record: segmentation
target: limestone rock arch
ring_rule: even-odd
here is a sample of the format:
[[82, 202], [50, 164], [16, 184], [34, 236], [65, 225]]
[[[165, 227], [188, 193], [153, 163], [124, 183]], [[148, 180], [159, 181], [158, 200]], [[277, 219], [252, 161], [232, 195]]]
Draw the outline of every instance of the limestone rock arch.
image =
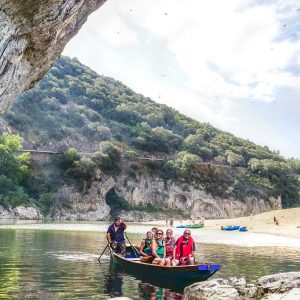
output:
[[24, 1], [16, 0], [2, 0], [0, 3], [0, 114], [4, 112], [19, 95], [25, 90], [29, 88], [46, 73], [60, 55], [68, 41], [75, 35], [87, 19], [88, 15], [100, 7], [107, 0], [28, 0]]

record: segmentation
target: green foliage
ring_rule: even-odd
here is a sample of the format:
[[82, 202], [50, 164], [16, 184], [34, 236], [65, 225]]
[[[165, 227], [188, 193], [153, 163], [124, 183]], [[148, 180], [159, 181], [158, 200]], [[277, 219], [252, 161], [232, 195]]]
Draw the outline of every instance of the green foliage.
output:
[[29, 164], [30, 160], [29, 153], [18, 154], [17, 151], [21, 149], [22, 144], [22, 140], [19, 136], [15, 135], [11, 135], [7, 133], [0, 134], [0, 204], [5, 205], [10, 205], [15, 206], [20, 204], [29, 202], [29, 197], [25, 190], [23, 186], [25, 181], [30, 177], [30, 171]]
[[59, 159], [60, 165], [63, 167], [61, 168], [67, 169], [71, 167], [76, 160], [77, 162], [80, 158], [80, 155], [77, 150], [73, 148], [69, 148], [67, 151], [60, 155]]
[[197, 156], [186, 151], [182, 151], [177, 154], [173, 159], [168, 160], [165, 164], [165, 168], [167, 172], [167, 174], [175, 176], [186, 176], [192, 172], [193, 172], [198, 160]]
[[119, 149], [112, 143], [108, 141], [100, 143], [101, 152], [96, 152], [94, 155], [93, 160], [96, 166], [106, 173], [106, 174], [113, 175], [117, 175], [120, 171], [120, 167], [121, 153]]
[[37, 202], [37, 204], [39, 207], [42, 213], [46, 215], [49, 211], [50, 208], [52, 204], [52, 194], [50, 193], [42, 193], [39, 198]]
[[227, 162], [232, 166], [243, 166], [245, 162], [244, 163], [244, 159], [243, 156], [235, 153], [229, 150], [229, 151], [226, 152], [227, 156]]
[[73, 162], [72, 166], [68, 169], [66, 174], [75, 178], [75, 179], [82, 180], [91, 181], [95, 175], [95, 170], [96, 166], [95, 164], [90, 158], [86, 157], [83, 157]]
[[[21, 97], [4, 118], [12, 128], [37, 147], [48, 149], [54, 145], [65, 147], [66, 140], [69, 146], [86, 145], [90, 148], [97, 149], [99, 144], [108, 141], [112, 144], [102, 144], [100, 151], [92, 160], [81, 159], [76, 152], [65, 153], [61, 159], [61, 168], [74, 179], [92, 180], [96, 167], [108, 174], [117, 175], [120, 170], [121, 149], [133, 151], [125, 154], [133, 159], [144, 154], [151, 156], [162, 155], [168, 158], [163, 167], [154, 161], [145, 161], [141, 165], [157, 175], [161, 171], [165, 177], [178, 176], [187, 181], [194, 180], [202, 184], [206, 190], [219, 195], [242, 198], [257, 193], [264, 196], [281, 195], [285, 206], [297, 205], [300, 201], [299, 190], [300, 162], [296, 159], [286, 160], [277, 152], [219, 130], [208, 124], [199, 122], [183, 115], [175, 110], [136, 93], [118, 81], [108, 77], [100, 76], [74, 59], [62, 57], [37, 85]], [[0, 141], [0, 159], [4, 157], [8, 162], [0, 162], [9, 173], [0, 173], [17, 182], [26, 182], [30, 176], [26, 155], [13, 160]], [[228, 168], [219, 169], [218, 173], [196, 168], [196, 161], [213, 162], [234, 167], [245, 167], [251, 175], [242, 179], [235, 174], [227, 175]], [[47, 186], [36, 188], [34, 195], [38, 200], [41, 193], [50, 193], [51, 189]], [[19, 147], [19, 143], [11, 142], [13, 147]]]
[[6, 206], [10, 205], [13, 206], [17, 206], [23, 204], [29, 203], [29, 198], [28, 194], [24, 191], [23, 187], [18, 185], [14, 180], [4, 175], [0, 175], [0, 204]]

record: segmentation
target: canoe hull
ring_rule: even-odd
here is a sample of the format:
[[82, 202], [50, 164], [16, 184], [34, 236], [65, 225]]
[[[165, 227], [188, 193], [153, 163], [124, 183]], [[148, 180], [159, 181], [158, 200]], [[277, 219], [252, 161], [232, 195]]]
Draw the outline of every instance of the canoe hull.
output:
[[119, 255], [112, 253], [112, 262], [118, 269], [130, 274], [137, 278], [149, 283], [162, 287], [170, 288], [174, 290], [181, 291], [187, 286], [193, 283], [200, 281], [205, 281], [221, 268], [219, 265], [215, 265], [201, 264], [193, 266], [180, 266], [174, 267], [158, 266], [137, 261], [129, 260]]

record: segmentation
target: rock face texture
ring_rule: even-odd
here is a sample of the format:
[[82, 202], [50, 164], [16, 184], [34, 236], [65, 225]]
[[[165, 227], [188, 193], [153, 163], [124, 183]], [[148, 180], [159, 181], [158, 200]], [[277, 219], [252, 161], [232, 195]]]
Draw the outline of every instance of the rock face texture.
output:
[[256, 284], [247, 284], [244, 278], [215, 279], [209, 281], [196, 283], [186, 288], [185, 287], [183, 300], [207, 300], [211, 299], [252, 300], [293, 300], [300, 299], [300, 272], [289, 272], [287, 273], [281, 273], [262, 277], [257, 280]]
[[101, 6], [107, 0], [28, 0], [24, 1], [10, 0], [2, 0], [0, 3], [0, 114], [4, 112], [16, 98], [25, 90], [30, 87], [45, 74], [62, 52], [66, 44], [78, 31], [86, 20], [89, 14]]
[[[101, 184], [94, 182], [88, 191], [84, 196], [78, 192], [72, 187], [64, 186], [59, 189], [57, 193], [53, 195], [53, 206], [51, 212], [47, 217], [48, 218], [56, 220], [86, 220], [95, 221], [108, 220], [110, 217], [110, 210], [109, 206], [105, 203], [105, 197], [107, 193], [110, 189], [114, 187], [114, 181], [109, 177], [107, 178], [103, 178]], [[67, 207], [63, 204], [67, 202]]]
[[15, 219], [34, 220], [38, 220], [43, 218], [43, 217], [42, 213], [38, 209], [34, 207], [30, 207], [20, 206], [13, 208], [10, 207], [6, 208], [0, 205], [0, 219]]
[[276, 208], [281, 209], [282, 207], [280, 198], [271, 198], [268, 200], [258, 199], [254, 197], [249, 197], [243, 202], [233, 199], [216, 198], [205, 192], [201, 186], [192, 183], [188, 185], [172, 181], [165, 182], [160, 178], [145, 173], [133, 179], [127, 176], [118, 176], [115, 183], [117, 193], [133, 205], [147, 205], [148, 203], [166, 210], [181, 210], [189, 218], [192, 214], [195, 218], [202, 216], [206, 218], [228, 218], [244, 216], [252, 214], [256, 214]]
[[[160, 219], [165, 219], [167, 212], [179, 213], [184, 217], [207, 218], [205, 219], [218, 218], [228, 218], [244, 216], [281, 208], [281, 198], [271, 198], [267, 200], [259, 199], [252, 197], [246, 198], [243, 202], [235, 199], [217, 198], [205, 192], [203, 187], [191, 183], [188, 187], [184, 184], [179, 182], [169, 181], [165, 182], [161, 179], [146, 172], [133, 178], [125, 172], [119, 175], [115, 178], [105, 175], [99, 170], [96, 180], [92, 182], [91, 186], [83, 192], [79, 192], [75, 186], [62, 185], [53, 195], [51, 212], [46, 216], [48, 219], [61, 220], [80, 220], [85, 221], [108, 220], [120, 213], [125, 221], [150, 221]], [[138, 210], [133, 209], [129, 211], [112, 211], [106, 202], [107, 193], [113, 188], [117, 194], [127, 200], [132, 208], [139, 207]], [[0, 212], [0, 218], [6, 218], [5, 216], [21, 218], [23, 213], [7, 211], [3, 208]], [[143, 208], [156, 207], [158, 211], [148, 212], [143, 211]], [[37, 219], [34, 213], [31, 219]]]
[[[134, 179], [125, 173], [121, 174], [115, 178], [102, 174], [99, 170], [98, 180], [93, 182], [91, 187], [83, 194], [76, 191], [75, 187], [67, 186], [61, 187], [53, 197], [53, 207], [50, 214], [46, 217], [53, 219], [80, 220], [107, 220], [119, 213], [125, 221], [149, 221], [157, 219], [165, 219], [166, 213], [172, 211], [176, 212], [181, 211], [185, 217], [192, 217], [199, 218], [203, 216], [206, 218], [224, 218], [244, 216], [271, 210], [274, 208], [281, 208], [281, 199], [271, 198], [267, 200], [252, 198], [248, 198], [243, 202], [233, 199], [214, 198], [200, 187], [191, 185], [187, 188], [184, 184], [177, 183], [172, 181], [165, 182], [159, 178], [146, 173], [139, 175]], [[159, 208], [159, 212], [150, 213], [139, 210], [123, 211], [113, 212], [106, 202], [106, 195], [113, 188], [117, 194], [127, 200], [132, 207], [149, 207], [148, 205]]]

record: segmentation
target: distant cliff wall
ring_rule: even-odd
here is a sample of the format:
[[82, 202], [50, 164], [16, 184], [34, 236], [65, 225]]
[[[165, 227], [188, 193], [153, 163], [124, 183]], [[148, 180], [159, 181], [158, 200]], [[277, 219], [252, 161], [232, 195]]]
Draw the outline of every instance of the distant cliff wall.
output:
[[[206, 218], [228, 218], [244, 216], [282, 208], [280, 196], [277, 198], [271, 197], [267, 200], [259, 199], [255, 197], [247, 197], [243, 202], [235, 199], [217, 198], [205, 192], [200, 186], [184, 185], [172, 181], [164, 182], [161, 178], [153, 177], [146, 173], [134, 179], [125, 174], [119, 175], [116, 179], [102, 174], [99, 175], [98, 180], [93, 182], [91, 186], [84, 195], [77, 193], [75, 187], [65, 186], [60, 188], [53, 198], [53, 205], [52, 210], [48, 217], [55, 219], [86, 220], [109, 220], [114, 213], [106, 203], [106, 195], [112, 188], [120, 196], [127, 200], [130, 205], [133, 209], [129, 212], [122, 212], [127, 220], [146, 221], [156, 219], [163, 219], [173, 211], [180, 214], [184, 217], [193, 217], [198, 218], [202, 216]], [[147, 207], [147, 203], [153, 207], [158, 208], [159, 212], [141, 212], [140, 209], [135, 211], [133, 207]], [[68, 203], [67, 209], [61, 204]]]

